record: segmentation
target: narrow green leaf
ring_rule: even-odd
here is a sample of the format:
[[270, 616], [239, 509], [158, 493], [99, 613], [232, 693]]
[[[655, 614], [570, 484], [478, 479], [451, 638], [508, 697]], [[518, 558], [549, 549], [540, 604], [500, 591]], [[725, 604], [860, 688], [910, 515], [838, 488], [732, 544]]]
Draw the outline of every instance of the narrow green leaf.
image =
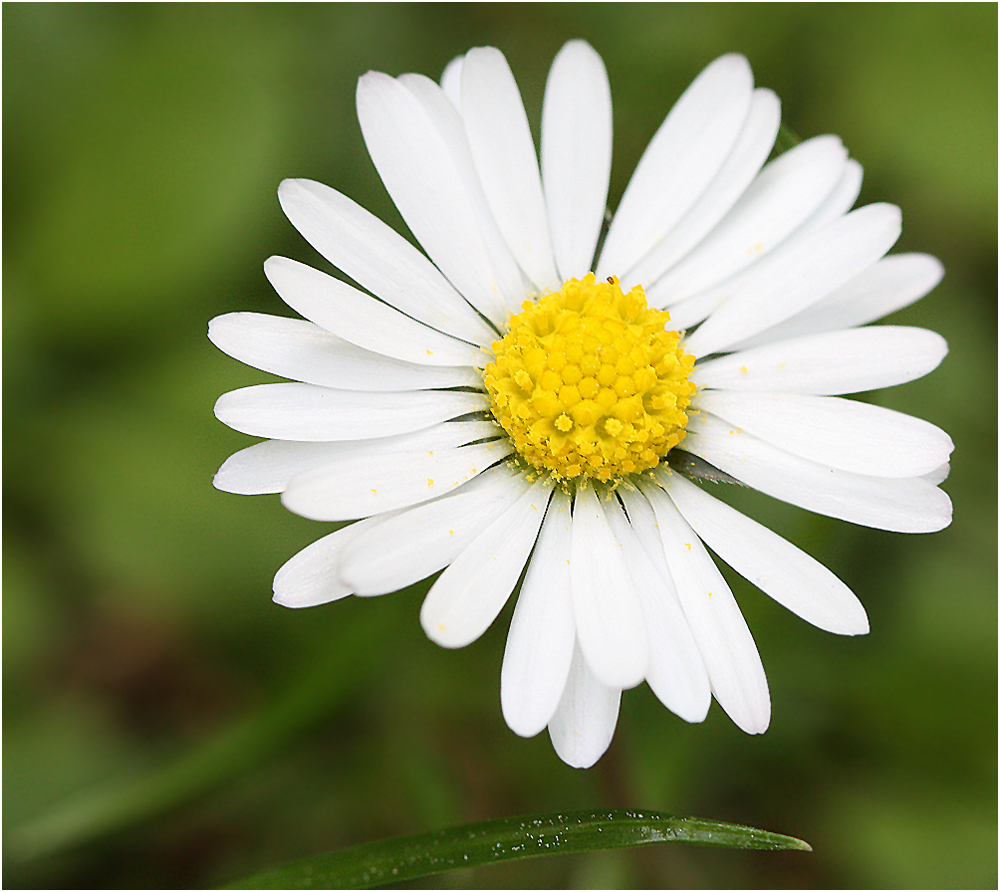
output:
[[793, 837], [747, 827], [697, 818], [679, 817], [653, 812], [614, 809], [504, 818], [469, 825], [374, 842], [297, 861], [241, 880], [228, 888], [302, 889], [309, 888], [362, 888], [411, 880], [454, 869], [561, 853], [575, 853], [662, 843], [683, 843], [746, 849], [771, 850], [790, 849], [812, 851], [808, 843]]
[[780, 123], [772, 153], [772, 157], [779, 155], [793, 148], [802, 142], [802, 138], [790, 128], [783, 123]]

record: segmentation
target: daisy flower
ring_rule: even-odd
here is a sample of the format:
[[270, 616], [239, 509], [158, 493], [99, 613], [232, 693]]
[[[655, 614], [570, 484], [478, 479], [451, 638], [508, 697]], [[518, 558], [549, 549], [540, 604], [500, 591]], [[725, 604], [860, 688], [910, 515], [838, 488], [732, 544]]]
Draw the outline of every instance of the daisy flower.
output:
[[809, 555], [692, 482], [700, 478], [733, 480], [813, 512], [884, 530], [930, 533], [950, 523], [951, 501], [940, 489], [953, 443], [945, 432], [924, 421], [846, 396], [911, 381], [935, 369], [948, 350], [940, 335], [918, 328], [868, 324], [924, 296], [943, 275], [939, 261], [922, 253], [885, 256], [900, 234], [900, 209], [882, 202], [854, 209], [863, 173], [834, 135], [810, 139], [768, 162], [780, 123], [779, 100], [755, 84], [746, 58], [728, 54], [709, 65], [683, 94], [654, 135], [604, 233], [612, 148], [612, 98], [603, 62], [589, 44], [572, 40], [556, 56], [546, 83], [538, 156], [512, 71], [498, 49], [477, 47], [448, 65], [439, 84], [419, 74], [366, 73], [357, 84], [357, 110], [365, 142], [382, 181], [423, 252], [346, 196], [314, 181], [286, 180], [278, 193], [291, 224], [353, 284], [290, 259], [271, 257], [264, 272], [283, 301], [304, 319], [235, 312], [211, 321], [212, 343], [240, 361], [292, 381], [241, 388], [218, 399], [216, 417], [237, 431], [268, 439], [230, 456], [215, 477], [216, 488], [240, 494], [280, 493], [287, 509], [319, 521], [354, 521], [313, 543], [283, 565], [274, 579], [274, 601], [291, 608], [390, 593], [439, 572], [419, 615], [427, 636], [444, 647], [463, 647], [484, 634], [521, 580], [501, 671], [501, 706], [510, 729], [526, 737], [548, 728], [556, 753], [571, 766], [590, 767], [612, 741], [622, 691], [646, 681], [665, 706], [689, 723], [704, 720], [713, 696], [741, 730], [761, 734], [771, 718], [768, 686], [755, 642], [711, 552], [783, 606], [822, 629], [847, 636], [868, 632], [865, 610], [846, 585]]

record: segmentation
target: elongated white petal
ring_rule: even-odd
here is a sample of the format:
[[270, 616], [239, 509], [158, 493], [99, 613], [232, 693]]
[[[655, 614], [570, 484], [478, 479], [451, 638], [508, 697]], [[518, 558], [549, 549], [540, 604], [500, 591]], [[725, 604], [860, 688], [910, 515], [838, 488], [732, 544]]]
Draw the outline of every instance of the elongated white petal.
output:
[[442, 90], [453, 104], [457, 110], [461, 110], [461, 74], [464, 61], [464, 55], [452, 59], [445, 68], [440, 81]]
[[947, 344], [941, 336], [925, 329], [890, 326], [876, 326], [801, 337], [738, 352], [697, 364], [691, 378], [701, 387], [749, 391], [830, 395], [856, 393], [901, 384], [922, 377], [937, 367], [947, 353]]
[[773, 146], [780, 125], [780, 102], [772, 90], [758, 89], [753, 92], [748, 114], [736, 143], [709, 187], [663, 239], [654, 246], [622, 279], [623, 287], [644, 286], [656, 281], [706, 236], [730, 210], [760, 170]]
[[950, 473], [950, 463], [947, 462], [942, 465], [931, 472], [921, 476], [926, 480], [934, 485], [939, 485], [945, 481]]
[[792, 612], [821, 629], [838, 634], [850, 635], [865, 634], [870, 630], [864, 607], [851, 590], [823, 565], [776, 534], [710, 495], [678, 474], [658, 472], [657, 478], [694, 531], [719, 557], [759, 588]]
[[517, 600], [507, 640], [501, 675], [501, 702], [504, 719], [514, 732], [525, 737], [533, 736], [545, 728], [554, 714], [566, 685], [576, 637], [570, 586], [571, 506], [568, 496], [557, 489], [553, 494]]
[[775, 252], [774, 263], [768, 257], [759, 265], [767, 274], [758, 274], [712, 314], [687, 340], [687, 348], [697, 356], [715, 353], [771, 327], [812, 304], [879, 260], [897, 240], [901, 230], [901, 214], [897, 207], [886, 204], [873, 204], [857, 210], [816, 231], [803, 240], [796, 251], [788, 253]]
[[930, 473], [946, 461], [955, 446], [947, 433], [926, 421], [881, 407], [831, 396], [754, 393], [716, 390], [702, 392], [696, 399], [698, 409], [710, 412], [763, 440], [801, 457], [845, 471], [883, 477], [914, 477]]
[[496, 335], [427, 258], [385, 223], [344, 195], [325, 185], [307, 179], [286, 179], [279, 187], [279, 200], [286, 215], [300, 233], [329, 261], [363, 287], [402, 312], [439, 330], [479, 345], [488, 346]]
[[214, 476], [213, 483], [216, 488], [226, 492], [248, 495], [282, 492], [293, 477], [319, 467], [338, 461], [366, 456], [371, 458], [402, 452], [442, 449], [463, 446], [476, 440], [495, 437], [500, 430], [494, 423], [479, 421], [450, 421], [403, 435], [355, 441], [315, 442], [268, 440], [243, 449], [229, 457]]
[[506, 60], [500, 51], [490, 46], [469, 50], [463, 62], [461, 87], [462, 105], [461, 114], [477, 171], [494, 218], [506, 242], [522, 269], [542, 293], [558, 290], [561, 284], [556, 271], [550, 239], [548, 219], [533, 141], [519, 90]]
[[610, 527], [600, 500], [591, 487], [577, 489], [574, 505], [571, 557], [571, 587], [578, 639], [587, 664], [602, 683], [621, 689], [633, 687], [643, 680], [648, 664], [648, 652], [641, 606], [623, 559], [621, 546]]
[[700, 291], [718, 284], [772, 250], [807, 219], [833, 190], [840, 179], [846, 160], [846, 151], [838, 138], [824, 135], [802, 143], [769, 163], [754, 180], [732, 209], [709, 235], [666, 274], [646, 290], [650, 306], [668, 306]]
[[598, 268], [598, 279], [621, 274], [628, 270], [666, 236], [705, 190], [721, 168], [736, 142], [749, 110], [753, 84], [752, 72], [746, 58], [730, 53], [714, 61], [690, 85], [669, 113], [642, 156], [611, 224]]
[[340, 578], [358, 595], [378, 595], [395, 591], [431, 575], [451, 563], [490, 522], [497, 512], [504, 510], [529, 487], [525, 475], [513, 472], [504, 465], [497, 465], [453, 492], [427, 503], [408, 509], [356, 539], [346, 551], [339, 565]]
[[[615, 535], [622, 544], [627, 568], [633, 579], [640, 601], [646, 626], [649, 649], [649, 665], [646, 676], [649, 686], [664, 705], [686, 721], [699, 723], [705, 719], [711, 702], [711, 688], [706, 669], [679, 602], [658, 537], [653, 541], [654, 548], [650, 551], [641, 543], [634, 525], [613, 502], [606, 512]], [[648, 523], [650, 533], [655, 531], [655, 521], [650, 508], [648, 518], [642, 518], [638, 523]], [[636, 492], [636, 500], [646, 501]]]
[[[487, 256], [494, 274], [496, 285], [503, 304], [501, 308], [505, 314], [519, 308], [527, 289], [527, 281], [500, 229], [491, 209], [475, 163], [462, 117], [457, 107], [431, 79], [419, 74], [405, 74], [396, 79], [416, 97], [432, 125], [443, 139], [456, 173], [464, 185], [466, 197], [470, 203]], [[463, 57], [463, 73], [467, 64]]]
[[506, 603], [526, 563], [541, 526], [552, 487], [552, 482], [539, 481], [497, 518], [464, 549], [433, 585], [422, 606], [420, 617], [425, 633], [435, 642], [446, 647], [463, 647], [482, 635]]
[[607, 686], [600, 682], [589, 669], [578, 644], [574, 651], [566, 686], [558, 707], [548, 727], [551, 740], [557, 755], [572, 768], [588, 768], [597, 762], [607, 749], [613, 737], [620, 706], [621, 690]]
[[343, 520], [365, 517], [428, 501], [454, 489], [469, 481], [507, 455], [512, 448], [506, 439], [452, 449], [400, 453], [386, 456], [352, 458], [314, 469], [292, 479], [283, 493], [282, 502], [291, 511], [314, 520]]
[[278, 570], [273, 583], [274, 601], [286, 607], [299, 608], [314, 606], [342, 598], [352, 593], [352, 589], [341, 582], [337, 574], [337, 565], [345, 547], [364, 532], [392, 517], [391, 513], [375, 516], [349, 525], [314, 542], [291, 558]]
[[863, 177], [861, 165], [849, 158], [843, 167], [839, 181], [825, 198], [798, 227], [771, 250], [740, 271], [712, 287], [694, 294], [670, 307], [672, 325], [677, 329], [686, 329], [704, 320], [717, 308], [745, 290], [765, 285], [774, 278], [774, 270], [785, 268], [803, 249], [808, 250], [814, 233], [846, 214], [857, 198]]
[[927, 254], [900, 254], [887, 256], [816, 303], [783, 322], [736, 346], [739, 349], [800, 336], [855, 327], [877, 320], [920, 299], [937, 285], [943, 276], [945, 270], [939, 260]]
[[816, 512], [866, 526], [898, 532], [934, 532], [951, 523], [951, 502], [946, 494], [923, 478], [889, 478], [868, 476], [842, 471], [796, 456], [737, 429], [707, 412], [701, 412], [689, 425], [684, 448], [750, 486], [782, 500]]
[[271, 256], [264, 266], [266, 276], [279, 295], [291, 308], [319, 326], [360, 347], [379, 354], [418, 364], [449, 366], [469, 365], [483, 367], [488, 360], [488, 354], [472, 345], [436, 331], [337, 279], [290, 259]]
[[285, 383], [250, 386], [223, 394], [216, 403], [215, 414], [220, 421], [241, 432], [267, 438], [310, 441], [354, 440], [391, 436], [425, 428], [439, 422], [488, 407], [488, 398], [485, 394], [460, 391], [375, 392], [345, 391], [305, 384]]
[[456, 166], [457, 149], [438, 128], [417, 96], [403, 83], [381, 73], [370, 72], [359, 79], [357, 94], [358, 117], [368, 151], [385, 186], [410, 229], [431, 258], [461, 294], [498, 327], [506, 322], [506, 305], [491, 257], [481, 234], [482, 215], [465, 173]]
[[701, 542], [664, 491], [652, 483], [644, 482], [640, 488], [649, 501], [655, 514], [667, 562], [685, 613], [707, 669], [714, 695], [734, 723], [748, 734], [763, 733], [770, 722], [770, 701], [766, 678], [755, 643], [729, 587]]
[[813, 212], [790, 237], [782, 243], [781, 248], [794, 245], [800, 236], [804, 236], [827, 225], [848, 212], [853, 206], [859, 196], [863, 180], [863, 168], [856, 160], [848, 158], [837, 182], [832, 190]]
[[369, 391], [399, 391], [461, 386], [482, 387], [482, 375], [471, 367], [430, 366], [404, 362], [362, 349], [308, 321], [241, 311], [217, 317], [209, 322], [209, 339], [223, 352], [258, 369], [306, 383], [346, 390]]
[[542, 115], [541, 170], [556, 262], [561, 279], [581, 278], [591, 270], [606, 208], [611, 166], [612, 138], [612, 105], [610, 87], [603, 61], [590, 45], [580, 40], [573, 40], [564, 45], [555, 58], [546, 83]]

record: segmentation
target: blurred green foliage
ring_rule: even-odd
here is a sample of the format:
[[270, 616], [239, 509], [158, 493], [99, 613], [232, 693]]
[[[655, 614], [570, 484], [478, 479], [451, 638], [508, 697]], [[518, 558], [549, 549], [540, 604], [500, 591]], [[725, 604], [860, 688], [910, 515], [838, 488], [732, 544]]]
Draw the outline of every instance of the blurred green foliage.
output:
[[[4, 834], [121, 788], [141, 799], [152, 777], [247, 727], [268, 726], [268, 740], [240, 764], [218, 759], [185, 801], [155, 802], [87, 843], [26, 861], [6, 845], [5, 886], [210, 886], [303, 855], [391, 835], [526, 812], [631, 806], [751, 824], [809, 839], [816, 853], [762, 854], [679, 849], [606, 852], [468, 872], [436, 881], [465, 886], [677, 887], [996, 886], [996, 388], [996, 7], [992, 5], [533, 5], [135, 6], [4, 4]], [[259, 267], [272, 252], [320, 262], [282, 217], [273, 192], [284, 175], [329, 182], [401, 229], [401, 223], [367, 158], [353, 110], [354, 81], [366, 70], [440, 72], [449, 59], [474, 45], [497, 45], [507, 54], [537, 125], [545, 72], [561, 43], [585, 37], [605, 56], [615, 100], [614, 204], [646, 143], [681, 90], [716, 55], [745, 52], [759, 82], [782, 96], [785, 122], [801, 136], [837, 132], [867, 170], [862, 201], [893, 200], [905, 213], [900, 249], [937, 254], [949, 272], [934, 294], [892, 320], [942, 331], [952, 353], [931, 377], [877, 396], [879, 403], [926, 417], [950, 430], [957, 445], [949, 482], [956, 522], [934, 537], [903, 536], [849, 527], [740, 491], [728, 495], [828, 564], [859, 593], [871, 615], [872, 635], [845, 641], [792, 618], [743, 581], [733, 581], [769, 671], [775, 718], [763, 738], [745, 737], [714, 707], [704, 725], [685, 726], [642, 688], [626, 695], [615, 741], [597, 768], [579, 773], [558, 762], [545, 736], [523, 741], [504, 728], [497, 691], [506, 620], [469, 648], [445, 652], [424, 639], [416, 618], [424, 585], [388, 598], [346, 601], [300, 613], [270, 603], [270, 576], [285, 559], [327, 529], [284, 512], [276, 497], [241, 498], [214, 491], [210, 476], [227, 455], [249, 442], [212, 419], [212, 403], [223, 390], [267, 379], [216, 352], [204, 336], [208, 318], [231, 310], [283, 311]], [[348, 635], [362, 659], [329, 660]], [[281, 706], [308, 688], [307, 708]]]

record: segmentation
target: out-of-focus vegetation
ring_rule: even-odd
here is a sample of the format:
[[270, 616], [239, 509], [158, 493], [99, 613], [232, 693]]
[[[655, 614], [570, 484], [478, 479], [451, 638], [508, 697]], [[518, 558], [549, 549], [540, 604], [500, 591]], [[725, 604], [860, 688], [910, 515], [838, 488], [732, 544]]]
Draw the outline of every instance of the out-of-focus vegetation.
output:
[[[357, 5], [344, 6], [6, 5], [3, 10], [4, 144], [4, 881], [6, 886], [201, 886], [218, 884], [295, 857], [387, 836], [521, 813], [630, 806], [751, 824], [809, 839], [815, 853], [743, 853], [685, 848], [605, 852], [471, 871], [436, 881], [468, 886], [807, 886], [996, 886], [996, 355], [997, 9], [991, 5]], [[212, 403], [222, 391], [268, 378], [217, 353], [204, 336], [208, 318], [231, 310], [284, 311], [260, 271], [270, 253], [322, 263], [280, 214], [274, 190], [283, 176], [306, 176], [334, 185], [399, 228], [401, 223], [367, 158], [352, 106], [356, 78], [368, 69], [435, 74], [471, 45], [494, 44], [507, 54], [537, 124], [545, 73], [561, 43], [586, 37], [605, 56], [615, 100], [614, 204], [644, 146], [683, 87], [716, 55], [739, 50], [783, 100], [785, 122], [801, 136], [837, 132], [866, 169], [862, 201], [889, 200], [903, 207], [905, 231], [897, 247], [941, 256], [948, 276], [930, 297], [891, 320], [942, 331], [952, 352], [934, 375], [875, 398], [943, 425], [957, 443], [949, 482], [956, 522], [937, 536], [894, 535], [825, 520], [741, 491], [728, 496], [832, 566], [868, 606], [872, 635], [841, 640], [801, 623], [742, 581], [733, 583], [769, 671], [775, 718], [763, 738], [746, 737], [714, 706], [705, 724], [690, 727], [667, 712], [644, 687], [625, 696], [616, 739], [596, 769], [575, 772], [558, 761], [545, 736], [520, 740], [502, 724], [498, 683], [506, 620], [469, 648], [447, 652], [425, 640], [416, 618], [425, 585], [383, 599], [350, 600], [298, 613], [270, 603], [271, 575], [286, 558], [328, 529], [284, 512], [276, 497], [241, 498], [214, 491], [210, 476], [227, 455], [251, 442], [213, 420]]]

